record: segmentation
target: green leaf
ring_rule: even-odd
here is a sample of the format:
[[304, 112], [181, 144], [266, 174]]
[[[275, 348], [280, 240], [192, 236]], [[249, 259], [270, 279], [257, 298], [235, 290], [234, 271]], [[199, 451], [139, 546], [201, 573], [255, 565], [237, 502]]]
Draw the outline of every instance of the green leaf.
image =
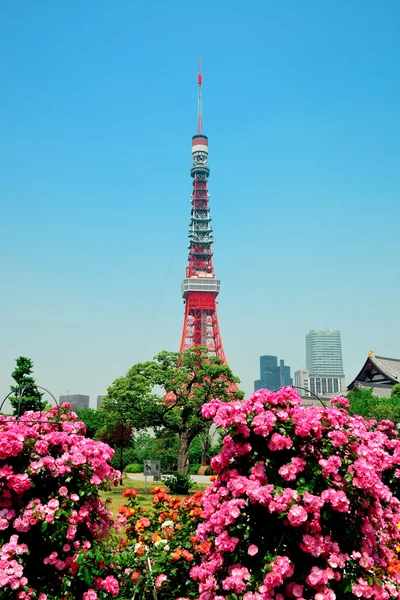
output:
[[82, 569], [82, 577], [86, 584], [90, 585], [92, 584], [92, 579], [93, 579], [89, 570], [87, 567], [86, 567]]

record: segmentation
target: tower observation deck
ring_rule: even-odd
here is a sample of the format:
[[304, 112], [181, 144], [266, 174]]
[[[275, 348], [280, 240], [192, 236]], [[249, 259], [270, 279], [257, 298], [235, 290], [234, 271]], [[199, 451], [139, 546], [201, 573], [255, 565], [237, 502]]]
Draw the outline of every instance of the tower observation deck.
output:
[[218, 321], [216, 299], [220, 290], [220, 280], [216, 279], [212, 259], [213, 232], [209, 207], [208, 179], [210, 172], [208, 165], [208, 137], [202, 133], [202, 76], [199, 71], [198, 78], [198, 132], [192, 139], [192, 160], [191, 175], [193, 179], [193, 191], [191, 197], [191, 218], [189, 226], [189, 255], [185, 278], [182, 282], [182, 295], [185, 306], [185, 312], [180, 351], [197, 346], [206, 346], [210, 354], [217, 356], [226, 364], [226, 359], [222, 343]]

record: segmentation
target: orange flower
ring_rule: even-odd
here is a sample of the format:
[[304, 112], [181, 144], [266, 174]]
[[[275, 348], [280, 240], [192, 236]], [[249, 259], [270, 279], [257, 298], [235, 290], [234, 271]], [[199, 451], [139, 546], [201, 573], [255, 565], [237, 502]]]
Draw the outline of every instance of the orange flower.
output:
[[135, 584], [138, 581], [141, 576], [141, 573], [138, 571], [136, 571], [131, 574], [131, 579]]
[[392, 575], [396, 573], [400, 573], [400, 561], [396, 561], [396, 560], [388, 564], [387, 571], [387, 572]]
[[117, 512], [120, 514], [122, 514], [126, 517], [128, 517], [130, 513], [130, 509], [129, 509], [125, 506], [123, 505], [119, 507]]
[[136, 522], [135, 527], [136, 531], [139, 532], [143, 530], [144, 528], [149, 527], [151, 523], [149, 519], [146, 517], [142, 517]]
[[204, 554], [205, 554], [210, 550], [211, 546], [211, 542], [204, 542], [201, 544], [201, 548], [200, 552]]
[[183, 558], [188, 562], [194, 561], [193, 560], [194, 557], [193, 554], [188, 551], [189, 550], [184, 549], [182, 553]]
[[172, 558], [176, 561], [180, 559], [182, 554], [181, 553], [178, 549], [177, 551], [176, 551], [172, 553], [171, 554]]
[[135, 498], [137, 495], [137, 491], [134, 489], [126, 489], [122, 494], [123, 497], [127, 497], [132, 496], [130, 497]]

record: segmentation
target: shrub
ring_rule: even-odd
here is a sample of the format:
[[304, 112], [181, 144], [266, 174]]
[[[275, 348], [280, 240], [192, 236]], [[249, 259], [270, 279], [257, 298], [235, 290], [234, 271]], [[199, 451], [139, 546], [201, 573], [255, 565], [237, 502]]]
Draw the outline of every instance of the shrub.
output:
[[190, 488], [194, 485], [194, 481], [187, 475], [180, 473], [176, 473], [169, 476], [163, 478], [163, 483], [165, 483], [171, 492], [177, 494], [188, 494]]
[[201, 466], [201, 464], [199, 463], [197, 464], [191, 464], [189, 468], [189, 475], [197, 475], [198, 472]]
[[210, 545], [201, 543], [196, 535], [196, 527], [202, 520], [202, 512], [201, 503], [203, 492], [196, 492], [193, 496], [183, 499], [170, 497], [163, 487], [158, 486], [153, 489], [153, 508], [144, 513], [140, 511], [136, 498], [137, 494], [134, 489], [125, 490], [123, 494], [128, 505], [120, 507], [119, 512], [127, 518], [127, 545], [121, 554], [121, 558], [128, 566], [129, 576], [134, 583], [134, 598], [154, 600], [154, 586], [159, 600], [198, 598], [198, 585], [188, 577], [191, 567], [200, 563], [201, 558], [208, 549]]
[[322, 600], [347, 599], [355, 596], [382, 600], [399, 595], [400, 573], [396, 550], [399, 544], [400, 502], [397, 497], [399, 491], [400, 439], [391, 421], [367, 421], [359, 416], [349, 416], [345, 398], [333, 398], [331, 407], [300, 407], [300, 397], [289, 387], [276, 393], [259, 389], [248, 401], [225, 403], [215, 400], [203, 407], [203, 416], [214, 417], [214, 423], [226, 429], [222, 452], [212, 459], [211, 466], [218, 474], [217, 480], [205, 491], [203, 506], [206, 522], [199, 525], [197, 532], [202, 541], [212, 543], [201, 564], [191, 570], [192, 577], [199, 582], [199, 600], [241, 597], [245, 600], [283, 599], [290, 597]]
[[125, 472], [128, 473], [142, 473], [143, 471], [143, 463], [131, 463], [127, 465], [126, 465], [124, 469]]
[[[99, 490], [104, 490], [117, 481], [119, 473], [109, 465], [114, 450], [107, 445], [84, 436], [85, 425], [77, 420], [77, 414], [66, 411], [71, 406], [66, 404], [60, 415], [56, 406], [46, 413], [27, 411], [18, 421], [13, 417], [0, 416], [0, 562], [2, 574], [0, 578], [0, 595], [2, 599], [29, 598], [51, 599], [63, 597], [68, 592], [68, 598], [83, 598], [96, 577], [101, 588], [101, 570], [94, 563], [91, 570], [81, 571], [79, 566], [85, 553], [94, 552], [99, 556], [101, 539], [115, 526], [106, 507], [99, 497]], [[107, 592], [102, 593], [101, 598], [112, 598]]]

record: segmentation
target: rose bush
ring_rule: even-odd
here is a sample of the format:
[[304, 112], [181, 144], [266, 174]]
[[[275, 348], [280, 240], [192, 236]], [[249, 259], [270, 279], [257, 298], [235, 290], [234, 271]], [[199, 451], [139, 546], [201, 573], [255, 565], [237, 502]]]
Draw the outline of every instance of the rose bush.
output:
[[[61, 410], [56, 407], [45, 413], [27, 412], [20, 418], [0, 416], [0, 598], [37, 598], [41, 600], [66, 597], [88, 600], [97, 596], [101, 598], [110, 598], [117, 595], [118, 582], [111, 574], [103, 578], [101, 566], [102, 555], [98, 545], [115, 525], [110, 513], [99, 497], [99, 491], [118, 481], [119, 473], [109, 465], [114, 451], [107, 445], [84, 436], [85, 426], [70, 409], [70, 405], [64, 404]], [[100, 559], [86, 564], [84, 557], [94, 553]]]
[[399, 543], [400, 503], [396, 496], [399, 490], [400, 443], [398, 433], [391, 422], [367, 421], [358, 416], [348, 416], [346, 398], [335, 398], [329, 407], [318, 406], [302, 407], [297, 393], [290, 387], [275, 393], [259, 389], [248, 401], [225, 403], [215, 400], [203, 406], [203, 416], [214, 418], [214, 424], [226, 430], [222, 451], [212, 459], [211, 466], [219, 475], [205, 493], [203, 503], [205, 522], [199, 525], [197, 534], [202, 542], [211, 546], [200, 564], [191, 568], [191, 575], [199, 584], [199, 600], [239, 599], [248, 600], [283, 600], [287, 598], [329, 600], [361, 597], [382, 600], [398, 596], [400, 576], [396, 561], [396, 547]]
[[196, 598], [198, 594], [198, 586], [190, 577], [189, 573], [192, 566], [200, 563], [201, 558], [209, 548], [209, 543], [200, 541], [196, 534], [197, 525], [203, 520], [203, 513], [201, 504], [203, 492], [198, 492], [183, 499], [169, 496], [163, 487], [158, 486], [153, 489], [153, 509], [145, 511], [139, 509], [136, 490], [125, 490], [123, 494], [128, 505], [120, 507], [119, 511], [127, 519], [127, 542], [125, 547], [126, 555], [125, 561], [129, 568], [129, 573], [134, 585], [135, 599], [153, 598], [153, 588], [157, 591], [158, 600], [174, 600], [178, 598]]

